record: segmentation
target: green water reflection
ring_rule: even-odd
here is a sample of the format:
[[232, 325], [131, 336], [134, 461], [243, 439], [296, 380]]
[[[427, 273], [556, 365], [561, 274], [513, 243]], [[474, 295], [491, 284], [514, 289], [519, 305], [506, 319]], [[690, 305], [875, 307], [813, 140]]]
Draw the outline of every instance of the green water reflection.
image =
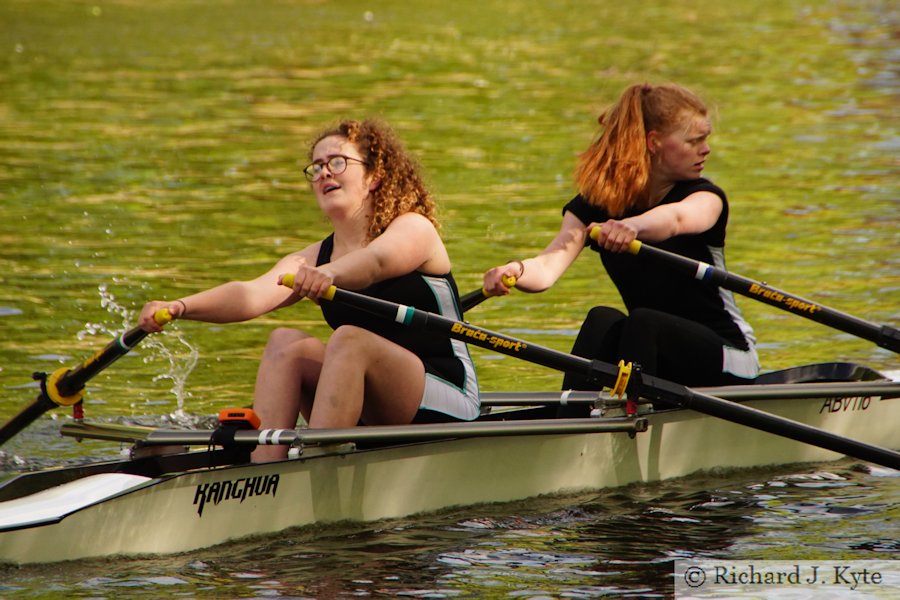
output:
[[[108, 335], [78, 335], [89, 322], [117, 329], [131, 323], [101, 304], [101, 288], [131, 311], [151, 297], [172, 298], [235, 277], [255, 276], [280, 256], [328, 233], [300, 171], [309, 137], [337, 117], [377, 115], [390, 121], [421, 160], [441, 203], [446, 239], [463, 292], [476, 288], [482, 271], [503, 259], [525, 255], [541, 248], [558, 226], [560, 206], [573, 194], [569, 176], [575, 156], [591, 139], [597, 111], [632, 80], [676, 80], [696, 89], [718, 107], [709, 176], [728, 190], [732, 204], [728, 268], [872, 321], [897, 324], [900, 293], [897, 163], [896, 5], [885, 1], [654, 2], [463, 0], [454, 3], [262, 0], [258, 2], [5, 0], [0, 6], [0, 327], [0, 420], [8, 417], [34, 396], [29, 374], [77, 362], [108, 342]], [[201, 353], [187, 384], [189, 413], [208, 414], [226, 405], [250, 403], [257, 359], [271, 327], [284, 323], [328, 334], [314, 305], [304, 305], [254, 322], [223, 327], [186, 322], [172, 328]], [[590, 305], [620, 303], [593, 255], [585, 255], [553, 291], [486, 302], [468, 316], [474, 322], [565, 351]], [[868, 343], [751, 301], [738, 299], [762, 343], [761, 357], [767, 370], [824, 360], [852, 360], [883, 369], [899, 367], [895, 355]], [[143, 414], [176, 408], [168, 380], [153, 380], [168, 364], [144, 347], [97, 378], [90, 393], [93, 414]], [[475, 349], [483, 389], [556, 389], [561, 378], [555, 373]]]

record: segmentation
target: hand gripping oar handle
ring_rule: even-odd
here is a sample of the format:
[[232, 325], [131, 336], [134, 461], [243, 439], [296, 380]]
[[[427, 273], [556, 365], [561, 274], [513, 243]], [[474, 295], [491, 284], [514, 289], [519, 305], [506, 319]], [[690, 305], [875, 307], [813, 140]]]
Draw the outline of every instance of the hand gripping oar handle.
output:
[[[631, 254], [645, 256], [671, 265], [698, 279], [809, 319], [875, 343], [896, 353], [900, 353], [900, 330], [887, 325], [879, 325], [827, 307], [817, 303], [767, 285], [729, 272], [717, 267], [633, 240], [628, 249]], [[591, 232], [591, 236], [594, 240], [600, 229], [596, 226]]]
[[[473, 308], [492, 296], [483, 286], [482, 288], [468, 293], [460, 297], [460, 307], [463, 313]], [[504, 276], [502, 279], [504, 285], [508, 288], [513, 288], [518, 280], [515, 276]]]
[[[83, 399], [85, 383], [129, 351], [149, 334], [139, 327], [134, 327], [119, 336], [105, 347], [72, 369], [62, 368], [48, 375], [42, 373], [36, 374], [36, 378], [41, 380], [41, 391], [36, 400], [27, 406], [0, 428], [0, 446], [39, 417], [48, 410], [57, 406], [73, 406]], [[167, 308], [163, 308], [154, 313], [154, 321], [163, 326], [174, 319]]]
[[[621, 386], [621, 369], [610, 364], [595, 360], [590, 360], [544, 347], [411, 307], [332, 287], [323, 298], [348, 305], [394, 321], [405, 326], [420, 327], [475, 345], [561, 371], [580, 373], [609, 388]], [[833, 434], [824, 430], [739, 404], [718, 398], [654, 376], [641, 375], [639, 380], [632, 379], [626, 386], [626, 391], [654, 400], [660, 400], [716, 417], [895, 469], [900, 469], [900, 453]]]

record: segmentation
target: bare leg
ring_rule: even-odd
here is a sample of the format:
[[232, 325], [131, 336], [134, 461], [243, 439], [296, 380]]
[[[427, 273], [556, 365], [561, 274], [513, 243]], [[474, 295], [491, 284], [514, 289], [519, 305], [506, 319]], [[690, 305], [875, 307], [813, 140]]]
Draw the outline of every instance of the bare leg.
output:
[[335, 331], [328, 342], [309, 423], [312, 428], [353, 427], [361, 420], [366, 424], [405, 424], [411, 422], [419, 408], [424, 391], [425, 379], [424, 366], [419, 358], [408, 350], [365, 329], [352, 326], [342, 326]]
[[[286, 328], [278, 328], [271, 333], [258, 370], [254, 398], [254, 410], [261, 419], [261, 428], [276, 428], [295, 429], [300, 413], [308, 422], [325, 352], [325, 346], [321, 341], [300, 331]], [[262, 462], [284, 458], [287, 454], [287, 446], [259, 446], [252, 454], [253, 462]]]

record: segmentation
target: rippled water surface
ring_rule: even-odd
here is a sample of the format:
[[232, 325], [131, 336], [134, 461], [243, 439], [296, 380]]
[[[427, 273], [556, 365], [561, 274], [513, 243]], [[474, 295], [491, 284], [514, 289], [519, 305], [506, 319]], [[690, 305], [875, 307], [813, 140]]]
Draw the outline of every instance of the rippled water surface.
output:
[[[328, 233], [300, 171], [310, 137], [338, 117], [377, 115], [390, 121], [420, 160], [441, 206], [443, 233], [463, 292], [478, 287], [482, 271], [498, 262], [538, 251], [558, 228], [560, 206], [574, 194], [569, 178], [576, 155], [592, 138], [597, 112], [631, 82], [676, 80], [697, 90], [715, 106], [715, 131], [706, 175], [727, 189], [731, 205], [727, 265], [733, 271], [877, 323], [900, 324], [900, 229], [898, 221], [898, 13], [896, 3], [876, 0], [615, 3], [602, 0], [528, 2], [485, 0], [480, 2], [268, 0], [254, 2], [5, 0], [0, 5], [0, 416], [3, 421], [36, 396], [32, 373], [74, 365], [134, 323], [134, 312], [148, 298], [173, 298], [233, 278], [255, 277], [281, 256]], [[0, 571], [0, 597], [227, 597], [248, 596], [577, 597], [666, 595], [673, 558], [684, 556], [828, 558], [897, 557], [897, 478], [856, 468], [851, 462], [773, 472], [743, 472], [422, 517], [407, 521], [300, 531], [183, 556]], [[257, 361], [268, 331], [280, 324], [327, 333], [315, 306], [304, 305], [248, 323], [222, 326], [183, 322], [150, 339], [90, 383], [86, 411], [94, 420], [201, 426], [222, 407], [250, 404]], [[476, 323], [566, 351], [588, 307], [620, 301], [587, 252], [550, 292], [487, 301], [467, 316]], [[829, 360], [855, 361], [879, 369], [898, 369], [897, 356], [873, 344], [744, 298], [737, 301], [755, 328], [766, 370]], [[59, 409], [0, 449], [0, 475], [118, 454], [116, 446], [59, 439], [57, 430], [68, 414]], [[555, 390], [561, 380], [555, 372], [475, 349], [484, 390]]]

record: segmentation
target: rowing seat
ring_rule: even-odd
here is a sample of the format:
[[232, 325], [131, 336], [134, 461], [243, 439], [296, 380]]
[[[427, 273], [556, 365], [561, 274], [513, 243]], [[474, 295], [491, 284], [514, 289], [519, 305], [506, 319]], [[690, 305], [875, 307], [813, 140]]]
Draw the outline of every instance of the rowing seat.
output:
[[80, 509], [143, 484], [152, 478], [122, 473], [103, 473], [89, 476], [44, 490], [31, 495], [0, 503], [0, 529], [15, 529], [32, 525], [59, 521], [65, 516]]

